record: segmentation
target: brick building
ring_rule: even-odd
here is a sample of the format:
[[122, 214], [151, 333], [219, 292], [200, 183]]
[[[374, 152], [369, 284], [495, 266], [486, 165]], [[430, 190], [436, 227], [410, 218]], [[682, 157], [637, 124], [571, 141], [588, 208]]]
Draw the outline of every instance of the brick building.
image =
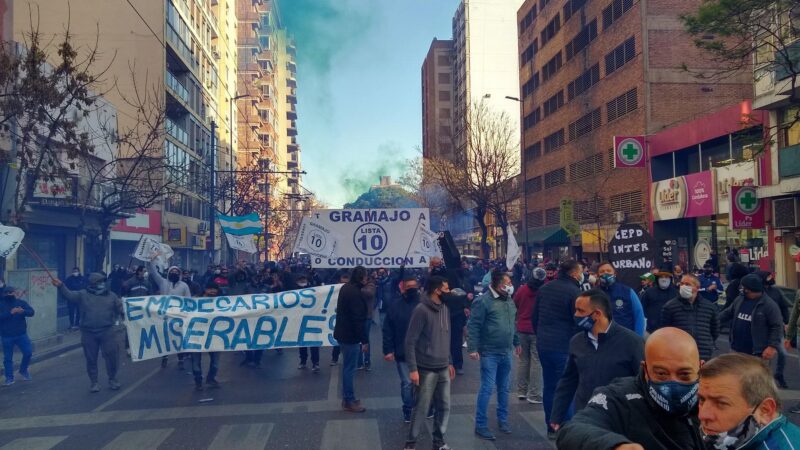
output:
[[[522, 140], [521, 148], [525, 179], [524, 228], [523, 239], [529, 251], [555, 257], [585, 252], [591, 258], [602, 258], [607, 236], [620, 221], [648, 224], [648, 176], [645, 169], [613, 169], [612, 139], [614, 135], [650, 135], [685, 121], [751, 97], [752, 85], [746, 74], [709, 85], [703, 84], [690, 72], [712, 67], [684, 32], [679, 16], [697, 8], [699, 0], [657, 0], [646, 2], [627, 0], [588, 1], [584, 0], [526, 0], [518, 11]], [[570, 239], [561, 227], [561, 200], [572, 200], [574, 220], [581, 225], [581, 234]]]

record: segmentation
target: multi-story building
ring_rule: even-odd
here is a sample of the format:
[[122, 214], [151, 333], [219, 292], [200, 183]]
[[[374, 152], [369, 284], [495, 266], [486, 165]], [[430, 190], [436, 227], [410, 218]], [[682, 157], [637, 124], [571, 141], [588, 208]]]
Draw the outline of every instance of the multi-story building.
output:
[[[522, 131], [521, 149], [524, 178], [524, 242], [531, 254], [543, 252], [552, 256], [585, 253], [592, 259], [603, 258], [609, 233], [622, 221], [648, 223], [648, 177], [645, 169], [613, 169], [612, 136], [646, 136], [751, 97], [750, 79], [743, 74], [708, 84], [702, 82], [692, 73], [715, 67], [684, 33], [680, 15], [695, 11], [700, 1], [657, 0], [653, 1], [613, 0], [590, 2], [583, 0], [526, 0], [518, 12], [519, 50], [519, 85]], [[561, 200], [572, 200], [574, 220], [581, 224], [582, 234], [571, 239], [561, 227]]]
[[453, 40], [439, 40], [434, 38], [422, 66], [421, 73], [422, 86], [423, 158], [451, 159], [453, 155], [453, 57]]

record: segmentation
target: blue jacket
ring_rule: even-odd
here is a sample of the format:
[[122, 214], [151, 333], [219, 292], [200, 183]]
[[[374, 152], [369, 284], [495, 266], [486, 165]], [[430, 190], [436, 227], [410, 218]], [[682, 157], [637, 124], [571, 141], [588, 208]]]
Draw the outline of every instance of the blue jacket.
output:
[[608, 288], [604, 287], [602, 288], [609, 296], [611, 300], [612, 316], [613, 322], [623, 326], [642, 336], [644, 335], [646, 322], [641, 302], [638, 296], [632, 289], [617, 281]]
[[785, 416], [781, 415], [761, 430], [754, 436], [736, 450], [754, 450], [759, 449], [782, 450], [796, 449], [799, 442], [800, 444], [800, 428], [789, 421]]
[[[26, 317], [32, 317], [35, 313], [34, 309], [25, 301], [16, 298], [12, 296], [0, 299], [0, 336], [5, 337], [15, 337], [25, 334], [27, 330]], [[12, 314], [11, 310], [17, 307], [23, 307], [24, 314]]]
[[[720, 291], [723, 287], [721, 281], [719, 277], [715, 275], [707, 276], [703, 272], [698, 278], [700, 282], [700, 290], [699, 295], [715, 304], [718, 300]], [[707, 290], [712, 283], [716, 283], [716, 290]]]

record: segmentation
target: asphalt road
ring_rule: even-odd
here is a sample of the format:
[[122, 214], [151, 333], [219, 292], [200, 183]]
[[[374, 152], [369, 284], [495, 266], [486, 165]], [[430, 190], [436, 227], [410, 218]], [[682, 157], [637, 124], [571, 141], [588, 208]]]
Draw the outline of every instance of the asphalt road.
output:
[[[368, 410], [362, 414], [345, 413], [340, 410], [339, 366], [329, 367], [330, 348], [322, 351], [321, 373], [297, 369], [298, 359], [296, 350], [285, 350], [282, 356], [271, 350], [265, 354], [262, 368], [239, 367], [240, 354], [223, 354], [218, 378], [222, 385], [219, 389], [195, 392], [191, 374], [176, 369], [176, 359], [171, 356], [168, 368], [162, 369], [158, 360], [140, 362], [122, 361], [119, 378], [124, 387], [119, 391], [108, 390], [101, 362], [102, 392], [91, 395], [81, 350], [75, 350], [31, 366], [32, 382], [21, 382], [0, 390], [0, 450], [95, 449], [319, 449], [327, 450], [402, 449], [406, 427], [400, 410], [399, 383], [394, 364], [382, 361], [377, 347], [373, 351], [373, 371], [357, 373], [356, 392]], [[454, 381], [452, 388], [453, 408], [446, 441], [455, 449], [549, 449], [554, 447], [544, 437], [543, 407], [511, 399], [512, 436], [498, 435], [498, 441], [488, 442], [474, 438], [474, 403], [479, 379], [477, 363], [468, 360], [465, 365], [466, 374]], [[800, 369], [796, 357], [789, 357], [787, 371], [790, 387], [800, 390]], [[782, 391], [787, 410], [800, 396], [799, 390]], [[421, 437], [418, 448], [430, 448], [430, 436]], [[379, 342], [379, 334], [373, 333], [373, 342]], [[790, 416], [797, 423], [800, 417]]]

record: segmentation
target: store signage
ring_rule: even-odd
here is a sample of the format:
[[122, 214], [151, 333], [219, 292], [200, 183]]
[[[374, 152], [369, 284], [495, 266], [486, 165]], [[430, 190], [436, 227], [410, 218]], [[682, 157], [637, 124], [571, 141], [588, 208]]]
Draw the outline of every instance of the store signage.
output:
[[730, 191], [730, 197], [734, 200], [731, 202], [730, 217], [730, 225], [732, 229], [760, 229], [765, 227], [765, 209], [762, 204], [764, 202], [758, 198], [755, 186], [731, 186]]
[[628, 286], [638, 286], [639, 276], [652, 270], [657, 256], [657, 245], [648, 232], [639, 225], [635, 224], [624, 224], [619, 226], [609, 244], [609, 260], [617, 271], [617, 278]]
[[708, 216], [714, 214], [714, 186], [711, 172], [708, 171], [672, 178], [651, 184], [651, 193], [654, 221], [684, 218]]
[[161, 211], [150, 209], [145, 210], [140, 210], [135, 213], [133, 217], [123, 218], [112, 228], [113, 231], [152, 235], [161, 236]]
[[164, 230], [164, 235], [163, 235], [165, 243], [172, 247], [186, 247], [187, 243], [186, 228], [184, 227], [171, 227]]
[[677, 240], [666, 239], [661, 241], [662, 247], [662, 260], [666, 263], [672, 263], [673, 259], [673, 255], [674, 249], [677, 245]]
[[717, 208], [716, 210], [718, 214], [723, 214], [729, 212], [731, 188], [737, 186], [754, 186], [758, 184], [758, 167], [755, 161], [746, 161], [746, 162], [720, 167], [713, 169], [716, 188]]
[[54, 178], [50, 180], [38, 179], [34, 184], [32, 194], [33, 197], [39, 199], [67, 199], [73, 197], [73, 178]]
[[695, 265], [698, 267], [703, 267], [708, 260], [710, 259], [711, 255], [711, 247], [708, 241], [704, 239], [699, 239], [695, 246], [694, 253]]
[[688, 200], [686, 213], [685, 217], [700, 217], [714, 215], [714, 187], [712, 175], [710, 171], [706, 171], [689, 175], [683, 177], [686, 183]]
[[614, 168], [640, 168], [645, 167], [645, 136], [613, 136], [613, 146], [615, 150], [614, 155]]

